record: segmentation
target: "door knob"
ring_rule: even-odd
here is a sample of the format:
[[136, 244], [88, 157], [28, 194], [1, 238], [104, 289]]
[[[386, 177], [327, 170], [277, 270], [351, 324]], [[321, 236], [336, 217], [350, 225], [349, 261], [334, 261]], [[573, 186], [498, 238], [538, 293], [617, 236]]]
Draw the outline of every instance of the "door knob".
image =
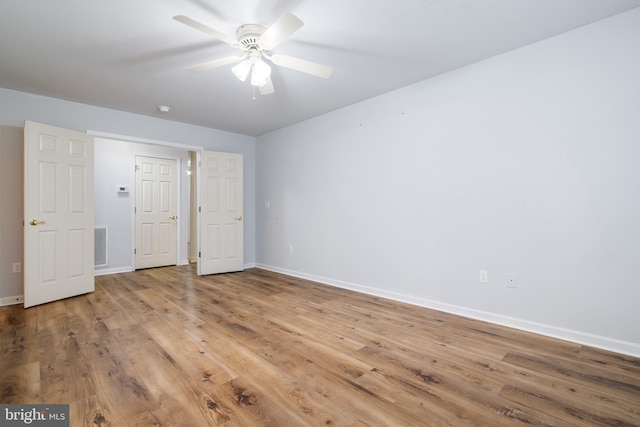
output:
[[176, 220], [178, 217], [174, 215], [173, 215], [169, 217], [169, 219], [174, 220]]
[[240, 221], [244, 220], [243, 219], [243, 217], [241, 216], [237, 216], [235, 219], [235, 220]]
[[31, 219], [33, 220], [29, 221], [29, 225], [34, 226], [42, 224], [45, 224], [45, 221], [38, 221], [35, 219]]

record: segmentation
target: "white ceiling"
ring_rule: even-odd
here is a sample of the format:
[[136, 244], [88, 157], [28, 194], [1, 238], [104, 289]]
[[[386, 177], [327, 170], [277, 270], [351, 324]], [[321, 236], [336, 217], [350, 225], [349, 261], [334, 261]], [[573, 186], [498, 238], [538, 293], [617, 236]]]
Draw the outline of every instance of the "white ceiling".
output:
[[[205, 0], [2, 0], [0, 7], [0, 87], [256, 136], [561, 33], [612, 15], [640, 6], [640, 0], [247, 0], [240, 2]], [[276, 94], [253, 97], [253, 87], [234, 78], [229, 66], [196, 74], [185, 71], [186, 67], [240, 52], [226, 44], [173, 20], [173, 15], [184, 14], [232, 36], [240, 24], [256, 23], [268, 26], [285, 12], [292, 12], [306, 24], [273, 51], [331, 66], [334, 73], [328, 81], [274, 65], [272, 76]], [[162, 115], [156, 108], [160, 105], [171, 106], [170, 112]]]

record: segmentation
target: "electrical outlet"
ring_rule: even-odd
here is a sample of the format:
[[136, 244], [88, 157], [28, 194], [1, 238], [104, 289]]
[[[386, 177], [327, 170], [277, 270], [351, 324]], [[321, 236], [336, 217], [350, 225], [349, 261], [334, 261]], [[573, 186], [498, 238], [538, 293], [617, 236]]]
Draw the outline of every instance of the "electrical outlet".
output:
[[517, 288], [517, 278], [515, 275], [511, 274], [509, 275], [507, 275], [507, 287], [512, 288]]
[[13, 263], [13, 273], [21, 273], [21, 263], [19, 262], [15, 262], [17, 263]]
[[479, 282], [482, 283], [488, 283], [488, 274], [487, 270], [480, 270], [479, 273]]

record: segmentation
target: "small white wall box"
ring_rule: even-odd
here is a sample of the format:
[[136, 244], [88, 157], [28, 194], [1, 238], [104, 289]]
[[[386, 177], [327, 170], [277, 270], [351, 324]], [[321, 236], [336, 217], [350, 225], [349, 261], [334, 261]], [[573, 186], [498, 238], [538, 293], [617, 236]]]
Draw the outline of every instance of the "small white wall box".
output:
[[129, 192], [129, 188], [126, 186], [118, 186], [117, 189], [117, 193], [127, 193]]

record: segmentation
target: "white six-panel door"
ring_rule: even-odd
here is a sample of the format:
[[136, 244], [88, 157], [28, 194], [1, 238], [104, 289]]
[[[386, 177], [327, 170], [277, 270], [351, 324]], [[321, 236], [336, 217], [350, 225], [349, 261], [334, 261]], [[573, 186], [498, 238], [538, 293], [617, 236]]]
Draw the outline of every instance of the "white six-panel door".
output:
[[94, 229], [93, 136], [87, 134], [27, 121], [25, 127], [25, 213], [24, 306], [27, 307], [94, 291]]
[[173, 265], [177, 265], [177, 163], [175, 159], [166, 159], [150, 157], [136, 156], [135, 230], [135, 269]]
[[204, 151], [200, 153], [199, 170], [199, 254], [197, 271], [199, 275], [204, 275], [238, 271], [243, 270], [244, 263], [243, 252], [243, 158], [241, 154]]

